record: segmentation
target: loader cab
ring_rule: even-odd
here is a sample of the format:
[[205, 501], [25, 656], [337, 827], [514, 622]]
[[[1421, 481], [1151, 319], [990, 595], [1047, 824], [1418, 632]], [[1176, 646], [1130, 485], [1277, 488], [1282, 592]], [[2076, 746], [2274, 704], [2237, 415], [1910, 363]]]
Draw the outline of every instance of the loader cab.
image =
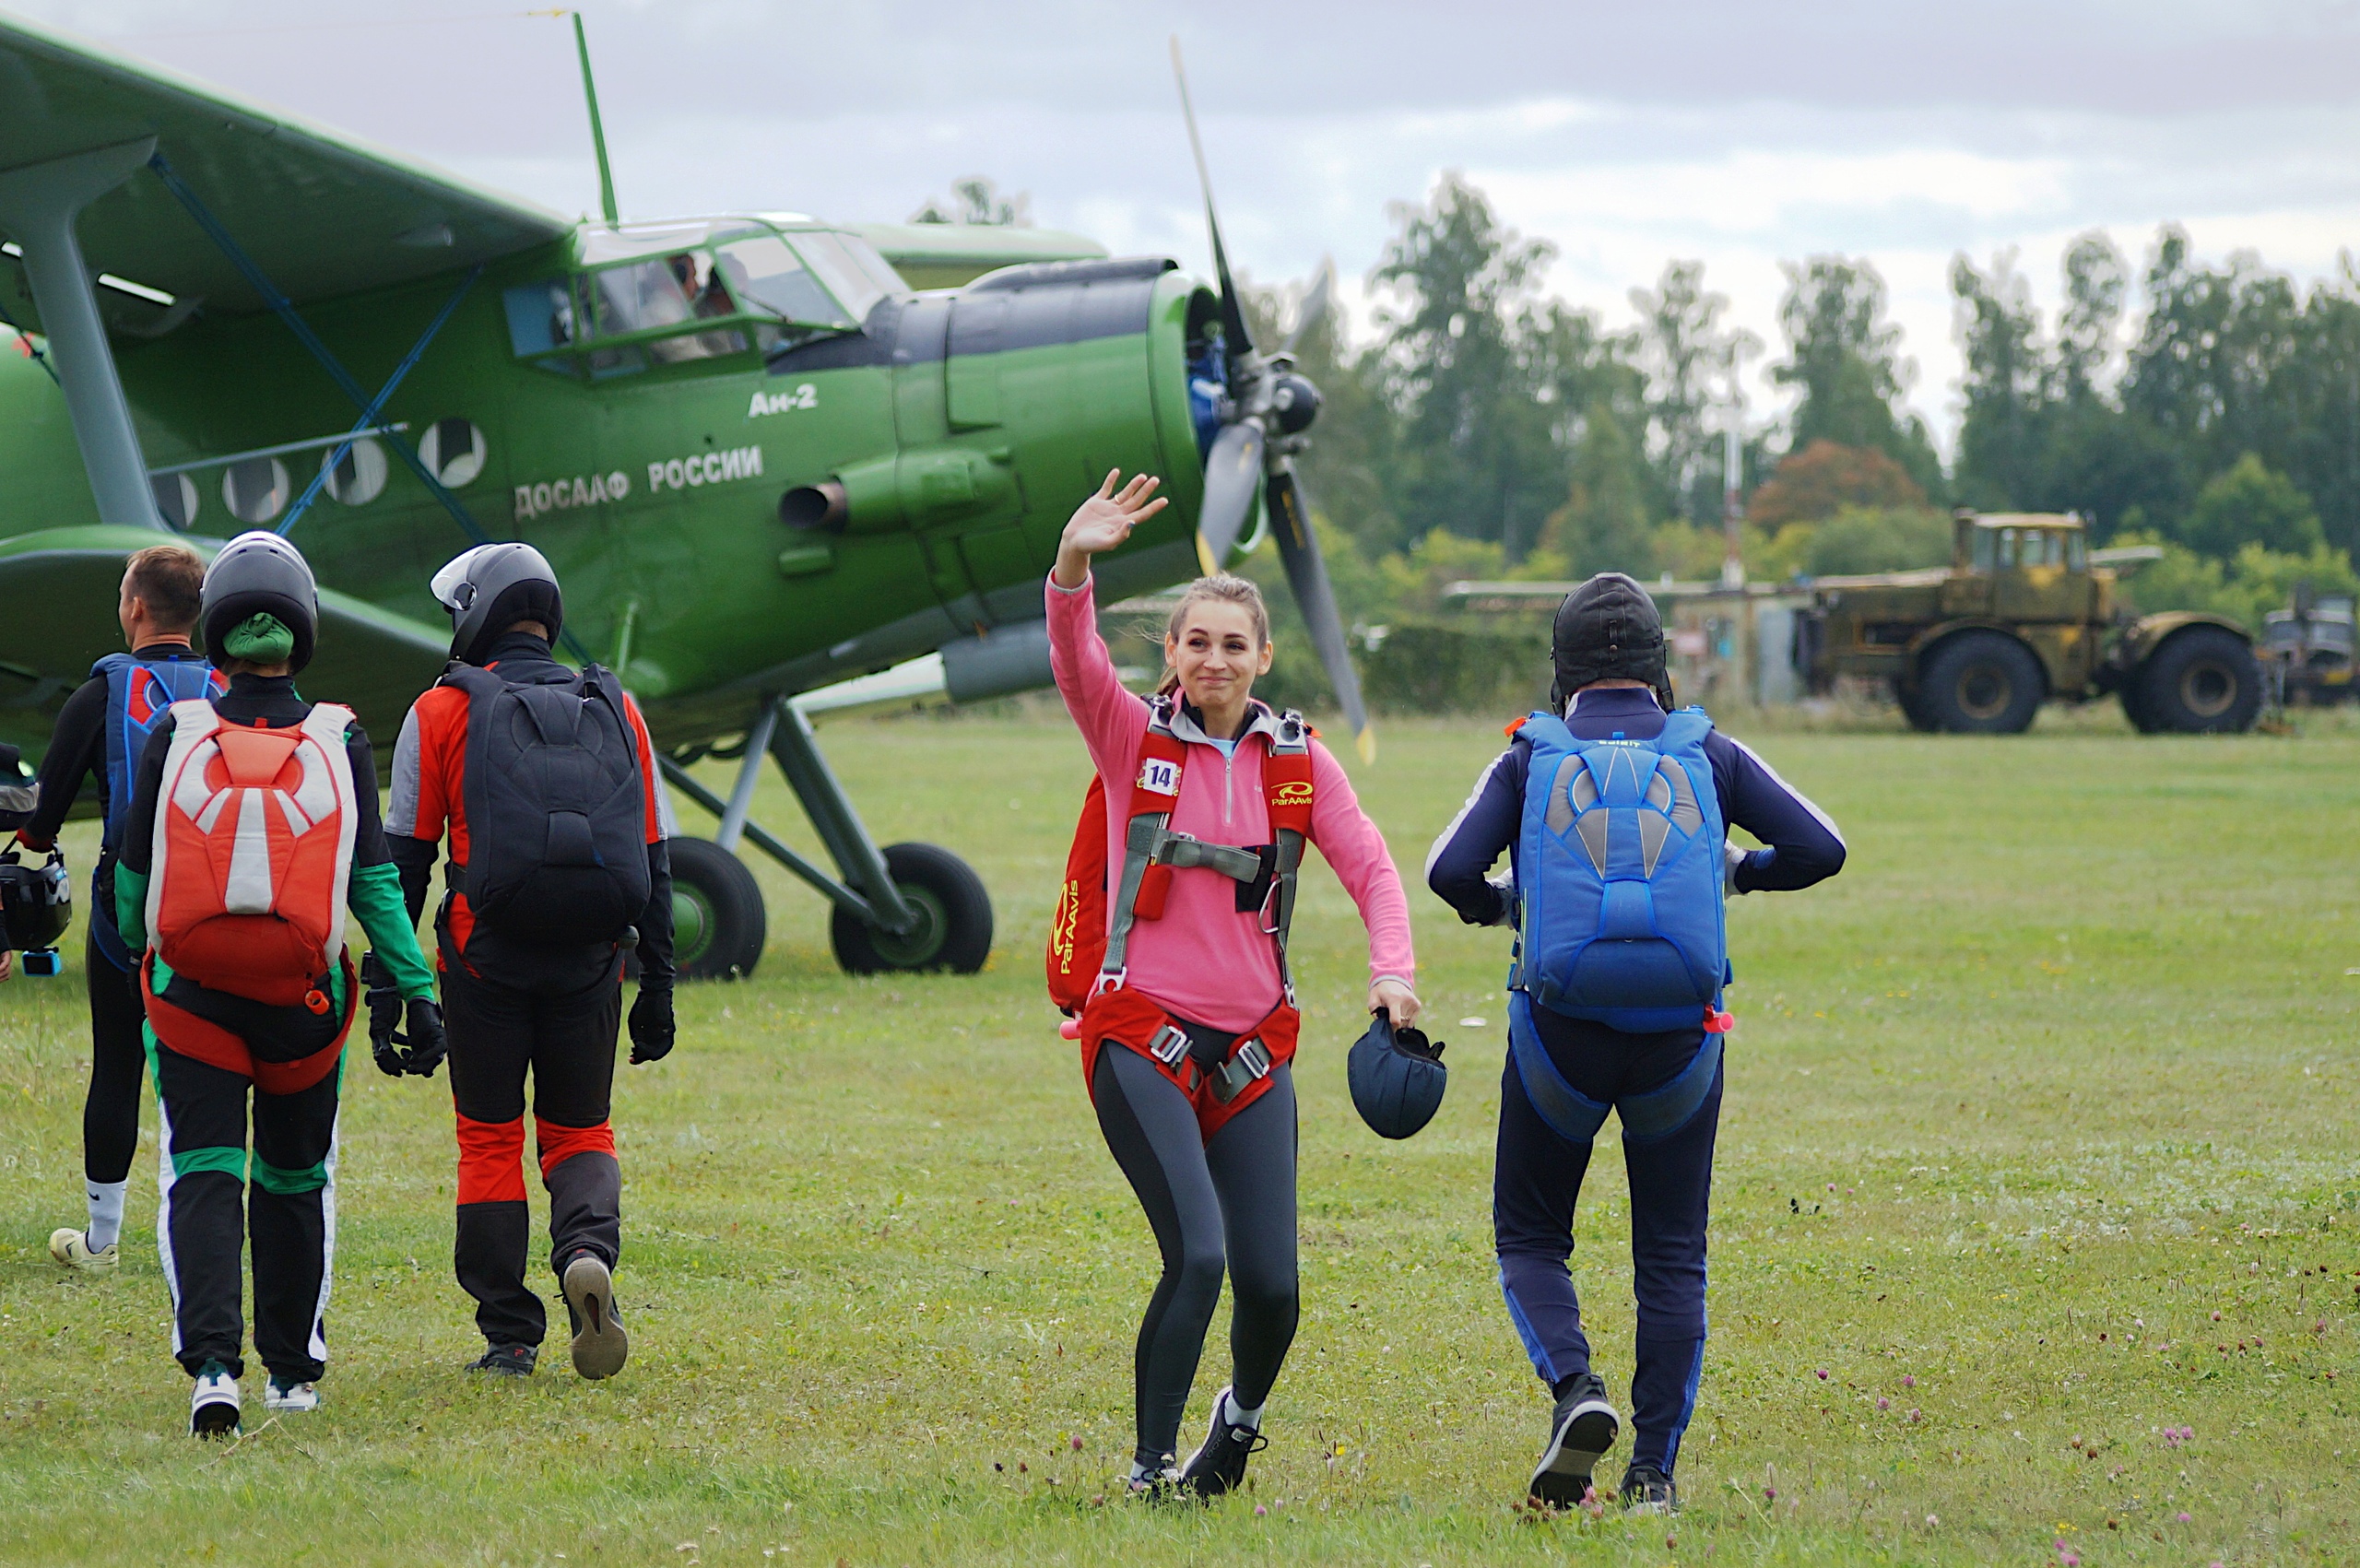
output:
[[2083, 622], [2097, 609], [2092, 595], [2101, 588], [2091, 574], [2085, 525], [2077, 514], [2002, 513], [1986, 514], [1961, 513], [1956, 518], [1954, 544], [1954, 613], [1979, 613], [2021, 621]]

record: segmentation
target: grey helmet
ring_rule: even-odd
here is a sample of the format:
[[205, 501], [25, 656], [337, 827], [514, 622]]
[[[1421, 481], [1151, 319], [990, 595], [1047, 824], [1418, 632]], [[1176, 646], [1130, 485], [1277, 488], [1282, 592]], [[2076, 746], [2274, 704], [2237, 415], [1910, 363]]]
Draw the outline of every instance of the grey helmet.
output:
[[445, 564], [432, 578], [430, 590], [453, 618], [452, 657], [480, 666], [493, 643], [517, 621], [530, 619], [545, 623], [553, 643], [562, 627], [562, 592], [550, 564], [537, 549], [528, 544], [509, 542], [478, 545]]
[[294, 637], [294, 646], [289, 662], [292, 671], [301, 671], [313, 656], [319, 613], [316, 584], [311, 568], [300, 551], [280, 535], [258, 529], [237, 536], [214, 557], [202, 578], [199, 625], [206, 648], [218, 651], [229, 632], [254, 614], [268, 614], [286, 625]]

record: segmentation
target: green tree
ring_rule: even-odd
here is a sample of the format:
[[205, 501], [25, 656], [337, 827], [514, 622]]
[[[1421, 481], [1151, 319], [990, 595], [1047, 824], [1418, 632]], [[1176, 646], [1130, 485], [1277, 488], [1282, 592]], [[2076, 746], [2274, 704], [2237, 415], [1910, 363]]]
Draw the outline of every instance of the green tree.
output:
[[2278, 553], [2307, 554], [2326, 543], [2319, 520], [2310, 500], [2284, 475], [2269, 468], [2256, 454], [2248, 453], [2201, 488], [2178, 533], [2181, 541], [2202, 555], [2226, 561], [2249, 544]]
[[2039, 489], [2047, 456], [2047, 367], [2036, 339], [2040, 324], [2024, 278], [2015, 270], [2013, 251], [1996, 256], [1988, 274], [1978, 271], [1963, 253], [1953, 257], [1951, 278], [1965, 362], [1965, 411], [1954, 477], [1960, 500], [1985, 510], [2005, 510], [2025, 503]]
[[1566, 502], [1549, 517], [1544, 543], [1565, 560], [1573, 576], [1586, 577], [1607, 570], [1645, 576], [1655, 571], [1652, 533], [1645, 496], [1644, 473], [1634, 446], [1610, 406], [1602, 398], [1591, 406], [1574, 460]]
[[1923, 506], [1893, 508], [1847, 507], [1815, 525], [1803, 552], [1803, 568], [1812, 576], [1845, 575], [1912, 570], [1944, 565], [1953, 555], [1953, 523], [1947, 514]]
[[1640, 316], [1634, 364], [1644, 379], [1647, 456], [1661, 513], [1676, 511], [1699, 523], [1717, 523], [1722, 509], [1722, 432], [1716, 412], [1715, 383], [1725, 384], [1740, 355], [1759, 350], [1759, 343], [1750, 332], [1722, 326], [1729, 299], [1703, 288], [1704, 263], [1677, 260], [1668, 263], [1655, 289], [1632, 289], [1629, 299]]
[[1589, 407], [1617, 350], [1587, 314], [1538, 301], [1538, 281], [1554, 249], [1502, 226], [1482, 194], [1456, 173], [1445, 174], [1423, 206], [1396, 206], [1398, 228], [1372, 279], [1396, 292], [1398, 303], [1381, 312], [1380, 365], [1399, 430], [1390, 481], [1391, 509], [1410, 536], [1442, 525], [1463, 536], [1498, 541], [1513, 561], [1534, 545], [1545, 519], [1565, 495], [1566, 453], [1577, 432], [1575, 411]]
[[1801, 398], [1794, 415], [1790, 450], [1801, 451], [1817, 440], [1880, 451], [1895, 459], [1927, 494], [1942, 489], [1940, 463], [1921, 419], [1894, 407], [1915, 369], [1899, 358], [1901, 329], [1884, 318], [1884, 281], [1869, 262], [1821, 255], [1800, 265], [1784, 265], [1789, 286], [1780, 306], [1781, 326], [1788, 340], [1788, 359], [1772, 369], [1774, 382], [1799, 389]]

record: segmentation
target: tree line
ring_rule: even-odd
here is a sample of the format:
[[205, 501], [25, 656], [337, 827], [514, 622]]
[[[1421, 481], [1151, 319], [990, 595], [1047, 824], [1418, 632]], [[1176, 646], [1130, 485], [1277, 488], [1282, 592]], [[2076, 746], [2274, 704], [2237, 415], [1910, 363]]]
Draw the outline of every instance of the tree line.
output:
[[[2103, 232], [2082, 236], [2064, 251], [2061, 306], [2045, 322], [2011, 252], [1980, 267], [1962, 254], [1951, 271], [1965, 370], [1963, 430], [1949, 466], [1904, 400], [1914, 376], [1879, 273], [1867, 260], [1827, 254], [1788, 265], [1772, 382], [1795, 395], [1782, 416], [1749, 421], [1739, 453], [1748, 573], [1759, 580], [1933, 565], [1949, 558], [1948, 509], [2080, 512], [2096, 542], [2155, 542], [2165, 558], [2132, 575], [2127, 592], [2142, 609], [2207, 607], [2255, 621], [2304, 576], [2323, 593], [2355, 589], [2350, 553], [2360, 541], [2360, 278], [2351, 266], [2305, 290], [2245, 252], [2216, 266], [2195, 258], [2185, 232], [2166, 224], [2139, 276]], [[1730, 392], [1740, 370], [1766, 347], [1729, 321], [1727, 297], [1706, 289], [1701, 262], [1671, 261], [1653, 288], [1631, 291], [1636, 322], [1621, 327], [1540, 291], [1554, 247], [1505, 227], [1479, 188], [1446, 173], [1422, 204], [1396, 204], [1392, 236], [1371, 278], [1382, 300], [1369, 340], [1351, 342], [1334, 315], [1304, 337], [1298, 360], [1328, 398], [1304, 469], [1348, 615], [1386, 620], [1431, 611], [1441, 584], [1466, 577], [1563, 578], [1607, 570], [1696, 579], [1718, 571]], [[1253, 303], [1273, 329], [1300, 290], [1266, 290]]]

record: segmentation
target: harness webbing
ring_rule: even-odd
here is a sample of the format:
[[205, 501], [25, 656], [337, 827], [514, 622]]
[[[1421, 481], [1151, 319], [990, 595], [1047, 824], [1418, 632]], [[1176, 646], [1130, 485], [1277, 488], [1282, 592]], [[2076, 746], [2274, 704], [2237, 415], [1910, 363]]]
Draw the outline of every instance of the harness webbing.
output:
[[1274, 841], [1269, 859], [1254, 849], [1210, 843], [1170, 828], [1189, 747], [1170, 727], [1174, 706], [1168, 699], [1152, 699], [1125, 837], [1125, 860], [1113, 907], [1097, 989], [1121, 985], [1127, 969], [1127, 941], [1137, 919], [1160, 917], [1172, 870], [1206, 868], [1249, 886], [1269, 877], [1270, 886], [1262, 906], [1263, 929], [1272, 939], [1286, 1001], [1294, 999], [1287, 951], [1304, 844], [1309, 836], [1312, 787], [1309, 725], [1292, 710], [1280, 714], [1263, 771], [1267, 807]]

